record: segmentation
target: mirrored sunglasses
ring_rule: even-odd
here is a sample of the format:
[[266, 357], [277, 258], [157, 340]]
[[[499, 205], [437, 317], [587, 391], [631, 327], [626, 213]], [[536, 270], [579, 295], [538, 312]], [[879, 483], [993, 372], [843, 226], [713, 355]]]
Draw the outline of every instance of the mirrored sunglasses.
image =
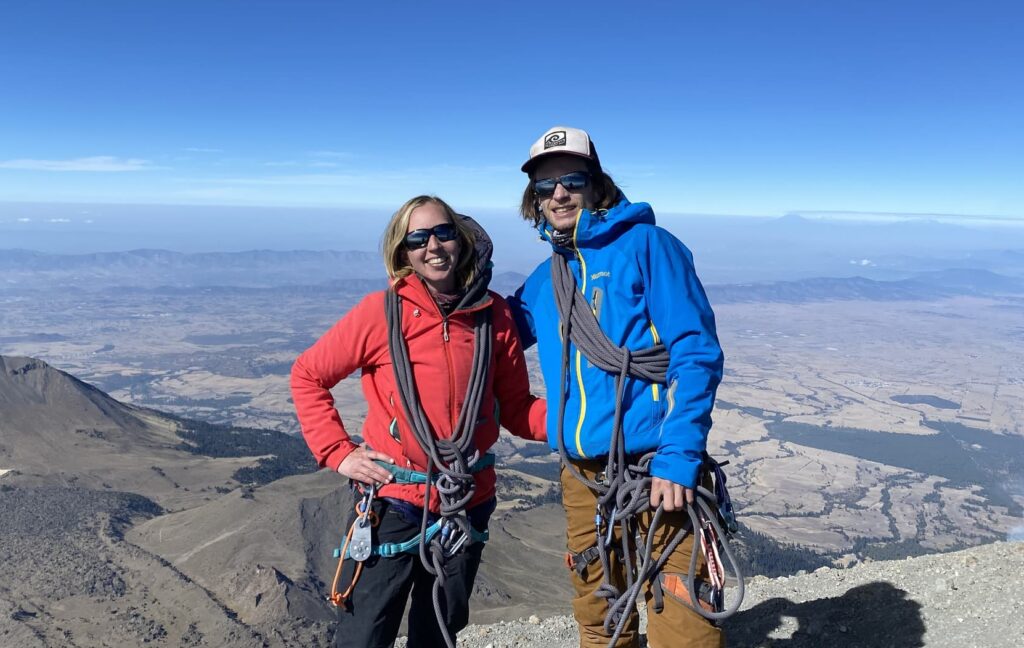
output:
[[577, 171], [557, 177], [534, 180], [534, 189], [537, 195], [543, 197], [552, 196], [556, 188], [560, 183], [567, 191], [578, 191], [588, 186], [590, 182], [591, 177], [590, 173], [583, 171]]
[[458, 235], [458, 231], [453, 223], [442, 223], [428, 229], [418, 229], [410, 232], [404, 237], [403, 242], [406, 248], [411, 250], [423, 248], [427, 245], [431, 236], [435, 236], [439, 242], [448, 242], [456, 239]]

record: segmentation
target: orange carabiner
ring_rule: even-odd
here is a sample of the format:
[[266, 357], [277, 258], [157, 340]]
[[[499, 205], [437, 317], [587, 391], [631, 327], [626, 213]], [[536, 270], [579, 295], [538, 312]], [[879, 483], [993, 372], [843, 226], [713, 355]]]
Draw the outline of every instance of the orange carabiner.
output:
[[355, 507], [357, 518], [350, 527], [340, 553], [335, 575], [332, 584], [331, 593], [329, 599], [331, 603], [337, 607], [343, 607], [351, 595], [363, 569], [363, 562], [358, 562], [351, 582], [344, 592], [338, 593], [338, 586], [343, 569], [344, 562], [355, 527], [360, 522], [359, 518], [365, 517], [370, 521], [371, 527], [376, 528], [379, 524], [379, 516], [371, 509], [364, 512], [360, 507], [361, 502], [357, 501]]

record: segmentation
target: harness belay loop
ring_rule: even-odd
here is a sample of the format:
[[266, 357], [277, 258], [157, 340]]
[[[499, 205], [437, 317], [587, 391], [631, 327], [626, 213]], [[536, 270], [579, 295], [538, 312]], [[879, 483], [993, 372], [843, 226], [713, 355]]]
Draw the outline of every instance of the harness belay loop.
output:
[[[607, 600], [608, 607], [603, 628], [612, 636], [609, 646], [614, 646], [635, 609], [635, 604], [644, 583], [651, 583], [657, 613], [661, 611], [663, 590], [661, 572], [669, 557], [690, 532], [696, 538], [684, 590], [672, 592], [686, 605], [705, 618], [717, 621], [732, 615], [742, 602], [744, 587], [742, 573], [727, 538], [738, 529], [721, 465], [704, 453], [704, 470], [709, 472], [714, 483], [714, 493], [699, 485], [695, 490], [695, 502], [686, 506], [688, 523], [670, 538], [657, 560], [653, 559], [653, 543], [664, 512], [662, 504], [654, 511], [645, 538], [637, 525], [637, 516], [650, 510], [651, 477], [649, 466], [655, 452], [647, 453], [633, 463], [626, 453], [623, 429], [623, 397], [626, 384], [630, 378], [665, 385], [670, 358], [667, 347], [660, 343], [645, 349], [633, 350], [615, 345], [603, 331], [593, 311], [580, 291], [564, 256], [556, 251], [551, 257], [551, 274], [554, 296], [562, 328], [561, 385], [559, 396], [557, 442], [561, 463], [570, 474], [597, 494], [597, 511], [595, 517], [597, 557], [601, 562], [605, 579], [595, 594]], [[615, 408], [606, 469], [591, 481], [571, 463], [565, 444], [564, 428], [569, 370], [570, 345], [575, 345], [591, 364], [615, 376]], [[609, 552], [616, 526], [620, 529], [621, 547], [616, 551], [625, 568], [626, 588], [621, 592], [612, 584]], [[710, 589], [701, 599], [701, 587], [696, 580], [698, 556], [704, 554], [711, 578]], [[724, 593], [727, 570], [736, 581], [738, 593], [728, 609], [724, 609]], [[567, 562], [581, 575], [583, 570], [573, 558], [583, 557], [589, 550], [567, 558]], [[713, 599], [706, 607], [699, 602]]]

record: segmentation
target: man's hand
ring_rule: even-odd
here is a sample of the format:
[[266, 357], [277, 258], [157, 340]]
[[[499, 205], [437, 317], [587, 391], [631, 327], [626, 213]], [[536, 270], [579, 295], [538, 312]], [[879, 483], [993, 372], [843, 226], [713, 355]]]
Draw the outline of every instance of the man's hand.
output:
[[394, 475], [386, 469], [376, 464], [374, 460], [381, 460], [394, 465], [394, 459], [385, 454], [368, 449], [363, 445], [349, 454], [339, 465], [337, 472], [351, 479], [372, 485], [382, 485], [392, 481]]
[[664, 504], [664, 511], [670, 511], [683, 510], [687, 504], [693, 504], [695, 496], [694, 489], [687, 488], [675, 482], [653, 476], [652, 480], [650, 500], [651, 507], [656, 509], [660, 504]]

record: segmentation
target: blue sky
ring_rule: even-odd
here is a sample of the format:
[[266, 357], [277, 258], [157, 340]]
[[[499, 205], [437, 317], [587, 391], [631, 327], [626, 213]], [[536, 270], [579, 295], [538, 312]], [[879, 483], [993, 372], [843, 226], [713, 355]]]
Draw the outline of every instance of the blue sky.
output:
[[801, 211], [952, 213], [1024, 218], [1024, 6], [1020, 2], [851, 0], [599, 3], [402, 2], [157, 0], [40, 2], [5, 2], [0, 9], [0, 201], [394, 208], [416, 193], [437, 193], [461, 209], [514, 209], [525, 178], [518, 170], [532, 141], [551, 124], [568, 124], [590, 129], [605, 165], [633, 200], [650, 201], [659, 212], [764, 215]]

